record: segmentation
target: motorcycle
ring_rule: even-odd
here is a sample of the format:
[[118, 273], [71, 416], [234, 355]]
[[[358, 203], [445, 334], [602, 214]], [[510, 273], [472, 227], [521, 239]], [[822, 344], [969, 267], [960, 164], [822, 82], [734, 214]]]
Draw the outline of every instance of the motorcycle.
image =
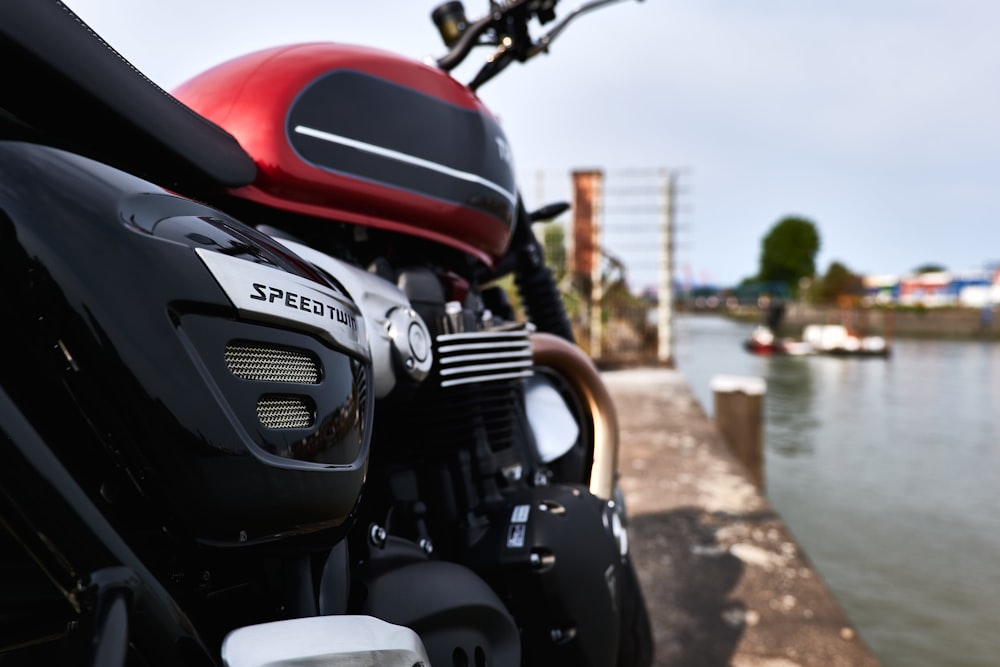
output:
[[[579, 349], [530, 223], [558, 215], [560, 204], [529, 214], [518, 196], [504, 133], [473, 91], [509, 64], [543, 52], [570, 18], [606, 2], [585, 4], [537, 42], [527, 34], [528, 21], [553, 22], [555, 2], [495, 3], [481, 20], [468, 22], [460, 3], [447, 2], [432, 13], [450, 50], [434, 67], [363, 47], [311, 43], [252, 54], [212, 69], [167, 95], [137, 74], [60, 3], [18, 1], [0, 6], [0, 53], [19, 66], [0, 75], [0, 225], [12, 317], [5, 336], [18, 354], [4, 364], [2, 378], [4, 571], [17, 595], [4, 603], [2, 654], [30, 660], [88, 653], [97, 661], [243, 665], [370, 653], [405, 664], [649, 664], [652, 647], [648, 618], [628, 551], [625, 508], [617, 484], [617, 426], [614, 407], [591, 361]], [[482, 43], [498, 48], [478, 77], [465, 87], [447, 74]], [[529, 321], [519, 322], [497, 278], [513, 273]]]

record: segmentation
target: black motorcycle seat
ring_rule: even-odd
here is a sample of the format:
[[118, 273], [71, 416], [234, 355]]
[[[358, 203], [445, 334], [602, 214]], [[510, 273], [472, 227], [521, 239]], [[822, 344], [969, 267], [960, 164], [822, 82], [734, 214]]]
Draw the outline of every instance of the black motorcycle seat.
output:
[[252, 183], [256, 175], [256, 165], [231, 134], [188, 108], [137, 70], [59, 0], [4, 0], [0, 5], [0, 109], [48, 139], [168, 187], [236, 187]]

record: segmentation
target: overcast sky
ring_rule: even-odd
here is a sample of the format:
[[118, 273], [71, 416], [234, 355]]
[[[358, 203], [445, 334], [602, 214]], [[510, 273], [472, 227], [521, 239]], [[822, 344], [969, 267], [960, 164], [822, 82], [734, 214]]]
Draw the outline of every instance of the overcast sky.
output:
[[[679, 275], [728, 285], [756, 272], [761, 239], [786, 214], [812, 219], [820, 233], [819, 271], [838, 260], [859, 274], [905, 273], [922, 264], [937, 263], [951, 269], [975, 268], [1000, 258], [1000, 38], [1000, 4], [986, 0], [842, 0], [822, 3], [791, 0], [627, 0], [581, 17], [555, 43], [549, 54], [510, 68], [480, 90], [480, 97], [499, 117], [511, 143], [524, 194], [530, 206], [540, 198], [567, 197], [566, 176], [573, 168], [603, 168], [611, 175], [635, 169], [680, 169], [681, 203], [676, 260]], [[418, 0], [241, 0], [65, 0], [67, 4], [140, 70], [167, 90], [220, 61], [264, 47], [311, 39], [365, 44], [420, 58], [445, 52], [428, 16], [435, 3]], [[465, 0], [469, 18], [478, 17], [488, 3]], [[474, 70], [465, 66], [456, 75], [466, 81]], [[470, 59], [480, 63], [487, 51], [476, 50]], [[604, 217], [607, 229], [617, 224], [610, 213]], [[561, 0], [563, 13], [577, 3]]]

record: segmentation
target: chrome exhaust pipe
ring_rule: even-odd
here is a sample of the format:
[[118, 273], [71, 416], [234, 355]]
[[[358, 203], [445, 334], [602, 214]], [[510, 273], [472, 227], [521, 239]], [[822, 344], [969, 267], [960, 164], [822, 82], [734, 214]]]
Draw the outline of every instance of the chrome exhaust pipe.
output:
[[618, 471], [619, 427], [615, 406], [595, 364], [579, 347], [560, 337], [546, 333], [536, 332], [531, 334], [534, 365], [554, 369], [564, 377], [582, 404], [587, 407], [592, 422], [594, 451], [589, 486], [591, 493], [602, 499], [610, 501], [616, 500], [615, 491]]

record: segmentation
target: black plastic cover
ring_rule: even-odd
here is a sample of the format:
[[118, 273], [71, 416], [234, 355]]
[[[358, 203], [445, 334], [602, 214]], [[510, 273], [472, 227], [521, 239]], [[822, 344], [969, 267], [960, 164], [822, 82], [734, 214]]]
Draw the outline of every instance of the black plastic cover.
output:
[[[306, 264], [260, 233], [223, 214], [114, 169], [62, 151], [24, 143], [0, 142], [0, 277], [8, 292], [5, 332], [7, 360], [0, 369], [4, 387], [73, 472], [93, 484], [87, 490], [97, 496], [108, 491], [99, 487], [117, 471], [159, 512], [155, 519], [167, 530], [212, 543], [248, 543], [342, 526], [354, 509], [366, 474], [372, 398], [367, 386], [370, 364], [366, 358], [291, 324], [241, 317], [195, 249], [242, 259], [250, 275], [287, 276], [324, 292], [347, 309], [350, 300], [333, 286], [316, 283]], [[302, 383], [236, 377], [225, 363], [226, 346], [235, 341], [248, 341], [266, 348], [292, 351], [318, 364], [318, 379]], [[313, 410], [308, 424], [291, 428], [268, 428], [257, 414], [260, 397], [289, 394]], [[63, 430], [68, 423], [88, 425], [90, 433]], [[52, 411], [72, 406], [76, 416]], [[100, 443], [99, 449], [87, 449], [90, 439]]]
[[622, 629], [619, 610], [623, 602], [625, 563], [610, 530], [611, 510], [606, 502], [590, 493], [585, 486], [567, 484], [528, 488], [510, 494], [505, 503], [492, 511], [489, 529], [472, 547], [469, 554], [469, 565], [493, 586], [501, 597], [510, 601], [510, 608], [521, 629], [525, 664], [597, 666], [615, 664]]

